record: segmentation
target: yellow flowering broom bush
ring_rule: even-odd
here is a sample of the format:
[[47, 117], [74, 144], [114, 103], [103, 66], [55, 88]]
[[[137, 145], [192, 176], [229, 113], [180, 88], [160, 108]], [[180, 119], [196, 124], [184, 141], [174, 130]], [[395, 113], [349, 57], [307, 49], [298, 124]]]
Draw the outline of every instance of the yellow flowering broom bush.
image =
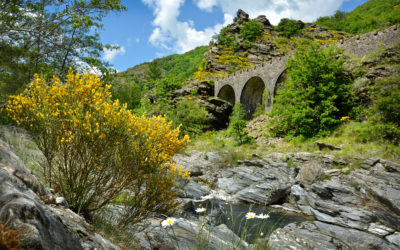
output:
[[64, 83], [54, 76], [50, 84], [36, 75], [28, 89], [19, 95], [11, 97], [7, 105], [7, 113], [15, 122], [30, 132], [38, 146], [43, 152], [47, 160], [43, 167], [43, 176], [48, 185], [65, 197], [73, 210], [88, 216], [102, 208], [124, 193], [129, 194], [125, 202], [134, 207], [133, 211], [138, 218], [149, 213], [176, 207], [174, 200], [176, 193], [174, 186], [176, 180], [189, 175], [188, 171], [183, 171], [173, 163], [172, 156], [190, 140], [187, 136], [179, 139], [180, 128], [173, 129], [172, 124], [167, 122], [165, 117], [155, 117], [151, 119], [136, 116], [117, 100], [111, 101], [110, 85], [104, 85], [97, 76], [88, 74], [74, 74], [71, 69]]

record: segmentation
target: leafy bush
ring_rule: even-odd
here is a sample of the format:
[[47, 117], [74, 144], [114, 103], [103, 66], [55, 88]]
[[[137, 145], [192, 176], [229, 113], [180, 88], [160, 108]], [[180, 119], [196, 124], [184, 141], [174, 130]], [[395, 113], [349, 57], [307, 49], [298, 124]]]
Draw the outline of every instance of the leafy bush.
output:
[[127, 84], [121, 84], [117, 85], [113, 85], [111, 89], [110, 88], [112, 95], [113, 99], [117, 99], [122, 103], [126, 103], [128, 109], [132, 109], [132, 110], [139, 107], [140, 105], [140, 99], [143, 93], [142, 89], [136, 84], [131, 85]]
[[[171, 75], [166, 76], [159, 80], [155, 82], [156, 86], [151, 86], [153, 87], [148, 86], [149, 89], [153, 88], [154, 93], [153, 95], [157, 97], [165, 97], [174, 90], [177, 89], [181, 88], [183, 85], [183, 80], [181, 77], [177, 76], [171, 74]], [[152, 84], [152, 82], [151, 81], [148, 85]]]
[[243, 27], [241, 28], [240, 32], [240, 36], [245, 39], [250, 40], [250, 41], [255, 39], [257, 37], [262, 35], [263, 33], [263, 28], [262, 24], [254, 20], [250, 20], [250, 21], [245, 22]]
[[400, 143], [400, 74], [397, 73], [387, 79], [380, 81], [374, 88], [372, 99], [373, 103], [366, 112], [367, 118], [367, 125], [362, 127], [359, 131], [361, 134], [361, 138], [367, 140], [378, 140], [385, 139], [397, 145]]
[[[171, 128], [172, 124], [167, 122], [165, 117], [154, 117], [150, 119], [136, 116], [117, 101], [111, 101], [110, 85], [103, 85], [96, 76], [87, 74], [83, 75], [75, 74], [71, 70], [67, 76], [64, 84], [55, 76], [50, 83], [43, 80], [36, 75], [29, 88], [19, 95], [12, 97], [7, 106], [7, 112], [14, 121], [30, 132], [34, 140], [46, 158], [46, 162], [43, 166], [44, 178], [49, 186], [60, 192], [66, 199], [73, 210], [88, 216], [105, 206], [127, 189], [137, 202], [134, 206], [148, 209], [147, 203], [156, 204], [152, 209], [163, 209], [167, 207], [173, 209], [176, 205], [173, 199], [176, 194], [173, 189], [174, 182], [178, 177], [189, 175], [186, 171], [182, 172], [171, 160], [172, 156], [190, 139], [186, 136], [182, 139], [178, 139], [180, 130]], [[141, 209], [143, 213], [152, 212]]]
[[313, 43], [308, 47], [301, 47], [296, 51], [293, 59], [289, 58], [287, 64], [287, 69], [289, 80], [286, 81], [284, 87], [278, 90], [271, 113], [272, 119], [270, 123], [271, 129], [274, 135], [281, 136], [289, 135], [310, 137], [320, 134], [325, 134], [336, 128], [340, 123], [340, 118], [350, 113], [352, 106], [351, 87], [350, 82], [344, 71], [343, 64], [344, 60], [341, 58], [336, 59], [339, 51], [332, 49], [334, 48], [322, 49], [318, 43]]
[[193, 135], [201, 133], [206, 126], [208, 119], [208, 114], [205, 108], [201, 106], [197, 103], [188, 99], [183, 99], [177, 102], [175, 107], [169, 107], [169, 111], [167, 113], [167, 117], [175, 123], [173, 124], [181, 124], [182, 132]]
[[227, 131], [227, 135], [231, 135], [237, 140], [237, 144], [240, 145], [250, 142], [252, 139], [248, 134], [246, 129], [247, 121], [245, 120], [246, 112], [242, 107], [241, 103], [236, 103], [234, 106], [232, 113], [230, 117], [230, 122]]
[[304, 25], [301, 21], [291, 20], [293, 19], [282, 18], [279, 23], [275, 28], [275, 30], [279, 32], [283, 35], [288, 38], [294, 35], [300, 31], [304, 26]]
[[223, 28], [222, 28], [219, 34], [216, 38], [217, 42], [219, 45], [223, 45], [234, 50], [236, 50], [238, 49], [238, 45], [234, 36], [228, 33], [228, 29], [229, 28], [225, 27]]

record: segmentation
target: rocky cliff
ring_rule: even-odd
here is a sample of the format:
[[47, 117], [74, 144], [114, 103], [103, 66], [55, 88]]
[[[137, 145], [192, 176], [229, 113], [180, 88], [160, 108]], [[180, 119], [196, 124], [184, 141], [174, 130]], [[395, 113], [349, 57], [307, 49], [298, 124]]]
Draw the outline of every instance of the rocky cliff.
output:
[[[241, 10], [238, 10], [237, 15], [234, 20], [234, 22], [223, 29], [219, 36], [231, 38], [231, 42], [230, 46], [222, 43], [220, 38], [215, 41], [210, 42], [208, 51], [204, 54], [205, 60], [203, 71], [213, 74], [217, 74], [230, 73], [245, 68], [261, 65], [276, 58], [287, 56], [296, 47], [296, 43], [301, 39], [310, 40], [316, 40], [323, 44], [333, 43], [347, 38], [349, 35], [343, 32], [331, 31], [318, 25], [309, 23], [304, 23], [301, 21], [296, 21], [299, 31], [290, 37], [283, 36], [282, 32], [276, 31], [276, 27], [270, 24], [269, 20], [263, 14], [254, 19], [250, 19], [248, 14]], [[248, 21], [254, 21], [260, 24], [262, 28], [262, 33], [250, 41], [241, 36], [241, 32]]]

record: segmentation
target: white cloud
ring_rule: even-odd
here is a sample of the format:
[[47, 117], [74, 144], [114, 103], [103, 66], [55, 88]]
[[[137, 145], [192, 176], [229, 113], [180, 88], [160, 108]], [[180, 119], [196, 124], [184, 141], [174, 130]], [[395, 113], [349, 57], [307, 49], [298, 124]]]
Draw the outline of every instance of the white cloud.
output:
[[232, 22], [237, 10], [242, 9], [248, 13], [252, 19], [260, 15], [264, 15], [269, 19], [271, 23], [276, 25], [282, 17], [298, 19], [308, 22], [314, 21], [319, 16], [331, 15], [340, 7], [342, 3], [349, 0], [249, 0], [194, 0], [199, 9], [204, 11], [211, 12], [218, 7], [224, 14], [224, 24], [219, 23], [202, 30], [195, 29], [194, 24], [192, 20], [179, 21], [180, 9], [184, 4], [186, 0], [142, 0], [142, 2], [152, 9], [155, 17], [153, 21], [154, 28], [149, 40], [153, 45], [166, 50], [182, 53], [192, 49], [197, 46], [208, 44], [214, 34], [219, 32], [222, 27]]
[[[119, 46], [120, 47], [117, 49], [111, 49], [105, 48], [104, 51], [103, 60], [107, 61], [108, 62], [112, 62], [114, 60], [117, 55], [122, 55], [126, 53], [124, 46]], [[118, 46], [118, 45], [112, 45], [114, 46]]]

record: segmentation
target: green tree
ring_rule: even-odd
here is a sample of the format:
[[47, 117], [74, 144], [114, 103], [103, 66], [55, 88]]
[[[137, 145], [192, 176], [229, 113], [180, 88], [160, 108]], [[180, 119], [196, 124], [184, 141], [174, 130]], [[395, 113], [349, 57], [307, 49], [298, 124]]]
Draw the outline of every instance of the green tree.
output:
[[274, 135], [281, 136], [289, 135], [310, 137], [320, 134], [324, 134], [330, 132], [340, 124], [340, 118], [347, 115], [351, 112], [352, 106], [351, 86], [350, 81], [346, 75], [343, 66], [344, 60], [338, 56], [340, 52], [332, 48], [322, 49], [318, 43], [311, 43], [309, 47], [302, 46], [297, 49], [293, 58], [288, 60], [287, 65], [288, 79], [282, 89], [278, 90], [275, 98], [273, 107], [270, 114], [274, 118], [270, 123], [271, 130]]
[[101, 27], [102, 19], [111, 11], [122, 11], [125, 7], [120, 4], [120, 0], [54, 0], [50, 1], [36, 0], [17, 0], [13, 1], [1, 1], [0, 6], [0, 84], [2, 91], [14, 92], [21, 88], [29, 82], [35, 73], [64, 76], [70, 67], [77, 70], [81, 69], [84, 63], [103, 72], [107, 76], [107, 64], [100, 59], [104, 48], [112, 49], [116, 46], [104, 45], [100, 42], [98, 31]]
[[247, 123], [246, 119], [245, 121], [246, 112], [243, 108], [241, 104], [242, 103], [236, 103], [234, 106], [230, 119], [229, 125], [227, 131], [227, 135], [232, 136], [234, 137], [237, 142], [238, 145], [241, 145], [247, 143], [251, 141], [251, 137], [249, 136], [248, 135], [246, 127]]
[[156, 60], [148, 64], [148, 69], [147, 73], [150, 80], [156, 80], [160, 78], [162, 73], [160, 68]]

